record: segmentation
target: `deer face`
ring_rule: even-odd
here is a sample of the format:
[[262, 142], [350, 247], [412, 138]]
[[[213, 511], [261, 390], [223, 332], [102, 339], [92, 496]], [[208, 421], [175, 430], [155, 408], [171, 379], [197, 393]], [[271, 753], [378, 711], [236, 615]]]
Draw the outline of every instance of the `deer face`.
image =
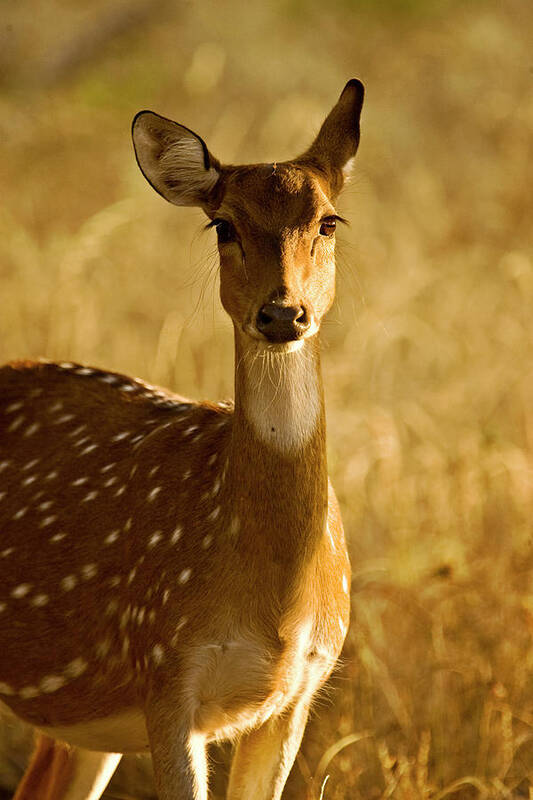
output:
[[359, 137], [359, 119], [364, 91], [359, 81], [352, 80], [346, 86], [337, 104], [329, 114], [312, 146], [299, 158], [288, 162], [247, 166], [223, 166], [211, 155], [202, 139], [186, 128], [150, 112], [140, 112], [133, 122], [133, 137], [137, 159], [142, 172], [154, 188], [168, 200], [178, 205], [199, 205], [204, 209], [217, 233], [221, 270], [221, 300], [239, 335], [255, 341], [295, 349], [307, 338], [315, 335], [334, 298], [335, 276], [334, 248], [337, 217], [333, 204], [343, 184], [344, 172], [356, 153]]
[[212, 223], [217, 230], [221, 269], [221, 299], [236, 328], [256, 340], [280, 343], [295, 342], [315, 334], [325, 313], [333, 302], [335, 277], [334, 250], [336, 215], [327, 193], [325, 182], [308, 168], [291, 163], [275, 165], [270, 164], [232, 170], [225, 178], [223, 197]]

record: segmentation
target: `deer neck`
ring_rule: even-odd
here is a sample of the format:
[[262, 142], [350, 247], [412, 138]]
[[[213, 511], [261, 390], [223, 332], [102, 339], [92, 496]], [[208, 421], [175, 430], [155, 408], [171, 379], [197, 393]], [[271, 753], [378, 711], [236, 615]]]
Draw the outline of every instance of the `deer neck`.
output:
[[275, 561], [283, 562], [288, 567], [311, 555], [324, 534], [327, 512], [327, 475], [324, 408], [318, 335], [303, 342], [299, 349], [283, 354], [260, 348], [253, 342], [244, 342], [236, 332], [235, 408], [230, 457], [228, 464], [239, 523], [233, 527], [241, 529], [240, 550], [259, 545], [268, 551]]

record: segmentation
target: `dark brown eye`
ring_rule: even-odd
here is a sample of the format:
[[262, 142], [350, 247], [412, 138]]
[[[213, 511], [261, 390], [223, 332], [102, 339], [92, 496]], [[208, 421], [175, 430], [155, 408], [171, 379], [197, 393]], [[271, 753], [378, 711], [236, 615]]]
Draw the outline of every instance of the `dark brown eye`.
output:
[[213, 222], [216, 229], [219, 243], [228, 243], [234, 241], [236, 238], [236, 233], [235, 229], [231, 223], [226, 220], [222, 219], [217, 219], [213, 221]]
[[336, 227], [336, 219], [326, 219], [322, 221], [319, 231], [320, 235], [325, 236], [331, 236], [335, 233]]

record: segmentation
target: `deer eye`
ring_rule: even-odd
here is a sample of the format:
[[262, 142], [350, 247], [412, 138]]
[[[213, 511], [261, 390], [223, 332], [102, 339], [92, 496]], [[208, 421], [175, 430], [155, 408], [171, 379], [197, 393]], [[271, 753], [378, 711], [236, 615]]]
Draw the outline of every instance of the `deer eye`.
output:
[[336, 227], [336, 218], [327, 218], [322, 221], [319, 231], [320, 235], [325, 236], [331, 236], [335, 233]]
[[234, 227], [231, 223], [226, 220], [222, 219], [214, 219], [213, 224], [216, 229], [217, 234], [219, 243], [226, 243], [234, 241], [236, 238], [236, 232]]

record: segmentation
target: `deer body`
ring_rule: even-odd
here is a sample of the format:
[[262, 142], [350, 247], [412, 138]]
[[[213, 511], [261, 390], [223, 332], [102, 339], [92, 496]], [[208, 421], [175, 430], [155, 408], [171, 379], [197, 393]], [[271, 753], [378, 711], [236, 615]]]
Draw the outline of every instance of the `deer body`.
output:
[[[241, 168], [221, 168], [195, 134], [146, 111], [133, 130], [139, 164], [155, 188], [177, 204], [199, 203], [217, 225], [221, 258], [221, 298], [235, 325], [235, 405], [190, 402], [117, 374], [71, 364], [16, 363], [0, 369], [0, 701], [48, 736], [86, 750], [119, 753], [151, 750], [161, 800], [207, 799], [206, 743], [227, 738], [238, 741], [228, 792], [230, 800], [279, 798], [299, 746], [312, 698], [332, 671], [343, 644], [349, 617], [349, 566], [339, 510], [327, 476], [324, 409], [318, 337], [319, 324], [333, 297], [333, 243], [320, 240], [311, 228], [332, 217], [331, 201], [341, 182], [336, 164], [322, 167], [320, 135], [302, 164]], [[80, 768], [40, 793], [42, 798], [98, 798], [120, 757], [91, 753]], [[323, 127], [348, 117], [356, 144], [362, 89], [352, 80]], [[44, 771], [37, 753], [28, 773]], [[270, 268], [251, 271], [259, 260]]]

